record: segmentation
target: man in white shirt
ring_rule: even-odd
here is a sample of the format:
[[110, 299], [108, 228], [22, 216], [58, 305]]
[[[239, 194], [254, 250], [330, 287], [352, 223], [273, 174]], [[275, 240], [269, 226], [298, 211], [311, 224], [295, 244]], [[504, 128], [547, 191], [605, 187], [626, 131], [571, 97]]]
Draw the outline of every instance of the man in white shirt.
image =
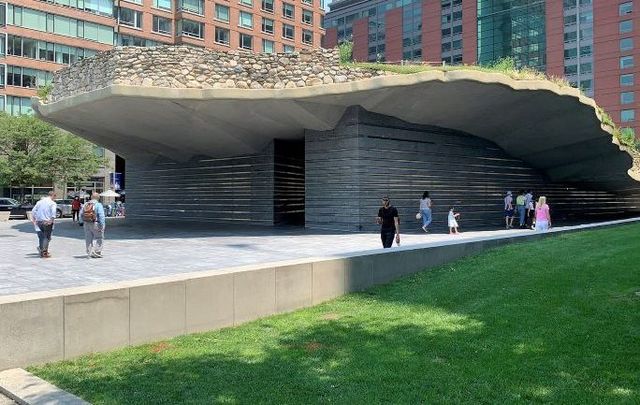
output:
[[38, 251], [41, 258], [50, 258], [51, 256], [48, 250], [49, 244], [51, 240], [54, 223], [56, 217], [57, 205], [54, 200], [56, 197], [55, 191], [50, 191], [47, 197], [42, 198], [32, 209], [32, 221], [37, 233], [39, 242]]

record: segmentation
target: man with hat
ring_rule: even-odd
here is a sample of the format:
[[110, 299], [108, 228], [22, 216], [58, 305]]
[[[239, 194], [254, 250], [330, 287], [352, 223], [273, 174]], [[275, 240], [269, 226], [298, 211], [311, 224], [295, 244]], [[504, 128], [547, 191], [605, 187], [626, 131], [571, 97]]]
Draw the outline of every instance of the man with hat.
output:
[[398, 210], [390, 204], [390, 200], [388, 196], [384, 196], [382, 199], [382, 206], [379, 210], [376, 220], [377, 224], [381, 225], [381, 239], [384, 248], [391, 248], [393, 244], [394, 236], [397, 244], [400, 244], [399, 223]]

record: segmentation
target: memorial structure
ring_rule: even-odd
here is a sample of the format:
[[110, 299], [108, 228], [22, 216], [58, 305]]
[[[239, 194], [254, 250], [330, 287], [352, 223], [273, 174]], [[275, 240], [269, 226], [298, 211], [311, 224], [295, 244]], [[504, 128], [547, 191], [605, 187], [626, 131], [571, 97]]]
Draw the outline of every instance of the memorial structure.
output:
[[337, 50], [314, 50], [291, 54], [260, 54], [215, 51], [188, 47], [126, 48], [107, 51], [56, 73], [53, 91], [46, 100], [34, 100], [34, 109], [45, 120], [116, 152], [127, 160], [127, 214], [130, 218], [195, 220], [258, 225], [295, 224], [314, 229], [365, 231], [377, 229], [373, 221], [381, 195], [390, 195], [405, 224], [416, 214], [421, 193], [429, 189], [434, 201], [434, 224], [443, 223], [450, 204], [463, 213], [462, 226], [468, 229], [501, 226], [504, 192], [532, 188], [536, 195], [547, 195], [556, 219], [571, 220], [626, 217], [640, 213], [640, 179], [632, 154], [612, 138], [612, 129], [604, 125], [594, 101], [573, 88], [545, 80], [518, 80], [506, 75], [469, 69], [446, 71], [436, 69], [413, 74], [397, 74], [340, 64]]

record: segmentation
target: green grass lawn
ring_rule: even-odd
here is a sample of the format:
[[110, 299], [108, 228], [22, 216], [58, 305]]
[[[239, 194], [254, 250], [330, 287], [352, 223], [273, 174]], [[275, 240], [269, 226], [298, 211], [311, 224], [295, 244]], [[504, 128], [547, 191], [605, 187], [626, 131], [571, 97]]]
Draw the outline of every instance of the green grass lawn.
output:
[[545, 402], [575, 404], [598, 403], [640, 403], [640, 224], [558, 236], [537, 242], [516, 244], [496, 249], [359, 294], [354, 294], [311, 308], [250, 323], [240, 327], [181, 337], [163, 342], [32, 368], [31, 372], [91, 402], [115, 404], [156, 403], [342, 403], [500, 403]]

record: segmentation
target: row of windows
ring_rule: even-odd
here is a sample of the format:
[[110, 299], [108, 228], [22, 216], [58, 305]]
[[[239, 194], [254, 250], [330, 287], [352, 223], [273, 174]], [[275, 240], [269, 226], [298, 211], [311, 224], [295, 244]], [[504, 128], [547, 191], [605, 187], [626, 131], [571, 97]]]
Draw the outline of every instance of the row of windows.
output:
[[[6, 50], [6, 54], [16, 56], [69, 65], [78, 60], [95, 55], [96, 51], [88, 49], [68, 46], [55, 43], [26, 38], [9, 34], [6, 42], [7, 46]], [[0, 46], [4, 47], [4, 40]]]
[[[593, 21], [593, 12], [591, 11], [587, 11], [579, 13], [579, 18], [580, 24], [585, 24], [594, 22]], [[578, 18], [577, 14], [574, 14], [570, 15], [564, 16], [564, 24], [565, 26], [569, 26], [577, 24]]]
[[592, 63], [583, 63], [578, 65], [576, 64], [571, 65], [567, 65], [564, 67], [564, 71], [565, 75], [573, 75], [578, 74], [578, 69], [579, 67], [580, 74], [585, 74], [592, 73]]
[[[178, 10], [185, 11], [204, 16], [205, 14], [205, 0], [178, 0]], [[295, 5], [287, 2], [282, 2], [282, 17], [290, 19], [295, 19]], [[275, 0], [261, 0], [261, 10], [270, 13], [274, 13], [275, 7]], [[253, 0], [239, 0], [239, 4], [251, 7], [253, 7]], [[302, 0], [303, 4], [313, 5], [313, 0]]]
[[[570, 48], [564, 50], [564, 58], [567, 59], [572, 59], [577, 57], [578, 55], [578, 48]], [[580, 49], [580, 57], [587, 57], [592, 55], [592, 48], [591, 44], [586, 46], [581, 46]]]
[[97, 14], [109, 16], [113, 16], [114, 10], [114, 0], [40, 0], [45, 2], [50, 3], [66, 6], [90, 12]]
[[564, 34], [564, 42], [573, 42], [578, 40], [578, 37], [581, 41], [584, 40], [593, 39], [593, 28], [589, 27], [589, 28], [580, 29], [578, 34], [578, 31], [566, 32]]
[[[186, 20], [178, 20], [177, 25], [177, 32], [181, 35], [203, 39], [205, 35], [203, 23], [184, 19]], [[229, 30], [225, 28], [215, 27], [215, 42], [229, 46]], [[253, 17], [251, 13], [241, 12], [239, 16], [239, 25], [244, 28], [253, 29]], [[262, 18], [262, 32], [269, 34], [274, 34], [275, 30], [275, 23], [273, 19]], [[295, 27], [287, 24], [282, 24], [282, 38], [293, 40], [295, 39]], [[302, 30], [301, 39], [304, 44], [313, 45], [313, 32], [309, 30]]]
[[[215, 19], [225, 22], [230, 22], [230, 8], [227, 6], [219, 4], [215, 4]], [[252, 13], [245, 11], [239, 11], [239, 25], [246, 28], [251, 28], [252, 22], [249, 25], [249, 21], [252, 21], [253, 17]], [[309, 10], [302, 10], [301, 19], [302, 23], [309, 25], [313, 25], [314, 13]]]
[[[216, 27], [215, 30], [215, 42], [226, 45], [230, 45], [230, 31], [224, 28]], [[240, 33], [238, 45], [240, 49], [254, 50], [254, 37], [248, 34]], [[272, 53], [276, 52], [275, 47], [275, 42], [267, 39], [262, 39], [262, 52], [268, 53]], [[283, 51], [286, 53], [291, 53], [295, 51], [295, 47], [288, 45], [283, 45]]]
[[111, 45], [113, 44], [113, 28], [108, 26], [48, 13], [41, 11], [21, 7], [8, 4], [7, 13], [7, 24], [65, 36], [76, 37]]
[[33, 112], [31, 105], [31, 100], [27, 97], [7, 96], [5, 97], [0, 95], [0, 111], [3, 111], [10, 115], [15, 115], [32, 114]]
[[[6, 65], [6, 85], [29, 88], [36, 88], [51, 83], [53, 76], [52, 72], [28, 68], [18, 66]], [[2, 78], [4, 80], [4, 74]]]
[[129, 35], [116, 34], [114, 42], [116, 46], [128, 46], [149, 47], [162, 45], [162, 43], [152, 40], [138, 37]]
[[563, 0], [563, 5], [565, 9], [575, 8], [578, 4], [578, 2], [580, 6], [585, 6], [590, 5], [592, 4], [592, 0], [580, 0], [579, 2], [576, 0]]

